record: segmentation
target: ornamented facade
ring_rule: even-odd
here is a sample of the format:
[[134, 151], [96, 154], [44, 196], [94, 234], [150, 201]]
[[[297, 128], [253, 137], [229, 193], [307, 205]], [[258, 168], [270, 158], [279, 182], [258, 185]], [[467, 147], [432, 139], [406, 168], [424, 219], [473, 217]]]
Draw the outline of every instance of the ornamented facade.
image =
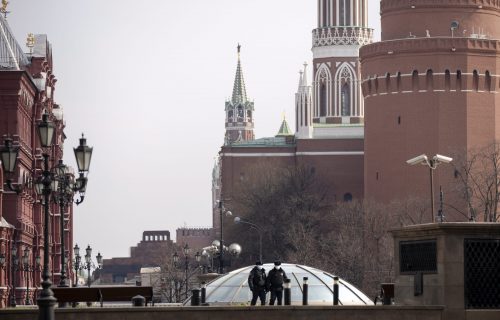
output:
[[[43, 265], [43, 241], [50, 241], [50, 267], [53, 283], [58, 283], [61, 270], [61, 254], [69, 251], [73, 244], [73, 210], [71, 205], [66, 212], [60, 213], [58, 205], [53, 204], [51, 208], [50, 228], [51, 232], [49, 239], [43, 239], [43, 225], [41, 201], [34, 189], [34, 179], [42, 170], [42, 152], [36, 132], [36, 126], [44, 112], [48, 112], [50, 119], [56, 126], [54, 143], [50, 151], [51, 168], [63, 157], [64, 132], [65, 124], [61, 107], [55, 101], [54, 95], [57, 79], [53, 73], [52, 50], [46, 35], [29, 35], [27, 42], [29, 53], [25, 53], [15, 38], [4, 16], [0, 15], [0, 141], [3, 146], [4, 139], [11, 138], [14, 144], [20, 147], [17, 165], [13, 174], [0, 173], [0, 253], [5, 259], [0, 269], [0, 307], [14, 304], [36, 303], [35, 294], [41, 283], [41, 268], [37, 267], [36, 257], [42, 257], [40, 261]], [[61, 250], [60, 241], [60, 214], [65, 214], [65, 250]], [[4, 182], [8, 179], [12, 180], [16, 186], [25, 186], [18, 192], [11, 191]], [[17, 248], [17, 268], [13, 263], [12, 249]], [[28, 252], [28, 269], [21, 257]], [[68, 261], [68, 277], [71, 278], [71, 262]]]

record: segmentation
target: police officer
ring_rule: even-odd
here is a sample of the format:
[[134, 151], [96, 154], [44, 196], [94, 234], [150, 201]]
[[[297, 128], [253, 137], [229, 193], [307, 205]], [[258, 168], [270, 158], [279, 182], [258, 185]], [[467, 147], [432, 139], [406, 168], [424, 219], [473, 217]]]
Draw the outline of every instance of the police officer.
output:
[[283, 289], [283, 285], [284, 281], [287, 277], [285, 271], [281, 267], [281, 261], [274, 261], [274, 268], [268, 273], [267, 280], [267, 288], [271, 293], [270, 305], [274, 305], [276, 299], [278, 305], [282, 305]]
[[261, 305], [265, 305], [266, 295], [266, 276], [265, 269], [263, 269], [261, 261], [257, 261], [255, 267], [251, 271], [248, 278], [248, 282], [250, 289], [252, 292], [252, 297], [251, 304], [252, 306], [256, 305], [257, 299], [260, 297]]

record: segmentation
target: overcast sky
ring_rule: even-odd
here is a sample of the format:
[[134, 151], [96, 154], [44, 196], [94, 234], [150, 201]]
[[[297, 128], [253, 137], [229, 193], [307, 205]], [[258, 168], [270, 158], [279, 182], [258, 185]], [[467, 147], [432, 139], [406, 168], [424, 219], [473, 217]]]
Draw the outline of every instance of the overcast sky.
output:
[[[298, 83], [299, 71], [304, 61], [311, 62], [311, 31], [316, 25], [316, 0], [84, 0], [10, 0], [8, 21], [22, 46], [29, 32], [47, 34], [53, 48], [54, 73], [58, 79], [55, 95], [56, 101], [64, 107], [67, 134], [65, 162], [76, 166], [71, 148], [78, 144], [79, 135], [84, 131], [94, 149], [87, 195], [83, 204], [75, 208], [75, 241], [82, 247], [89, 244], [106, 258], [129, 255], [129, 247], [138, 243], [144, 230], [169, 230], [174, 240], [176, 227], [211, 227], [211, 175], [215, 157], [224, 140], [224, 102], [231, 95], [236, 65], [236, 45], [242, 43], [242, 61], [248, 96], [255, 101], [255, 137], [272, 136], [277, 133], [284, 110], [290, 125], [294, 123], [294, 96]], [[379, 1], [369, 0], [370, 24], [379, 39]]]

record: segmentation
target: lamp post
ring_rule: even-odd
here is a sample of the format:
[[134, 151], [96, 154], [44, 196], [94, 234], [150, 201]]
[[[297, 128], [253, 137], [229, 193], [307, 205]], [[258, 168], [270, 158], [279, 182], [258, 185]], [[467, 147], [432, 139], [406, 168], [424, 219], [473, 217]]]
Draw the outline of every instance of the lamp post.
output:
[[61, 258], [61, 273], [59, 287], [68, 287], [66, 280], [66, 268], [65, 231], [65, 210], [69, 204], [73, 202], [73, 197], [76, 192], [80, 192], [80, 199], [76, 201], [77, 206], [83, 201], [87, 180], [82, 171], [79, 176], [75, 181], [75, 176], [72, 168], [64, 164], [60, 159], [58, 164], [54, 169], [54, 178], [57, 182], [57, 186], [54, 191], [54, 201], [59, 205], [60, 219], [60, 236]]
[[449, 157], [437, 154], [430, 159], [424, 154], [411, 159], [407, 160], [407, 164], [412, 165], [425, 165], [429, 167], [430, 173], [430, 181], [431, 203], [431, 224], [435, 221], [434, 213], [435, 209], [434, 192], [433, 170], [434, 171], [440, 163], [450, 163], [453, 159]]
[[[54, 307], [57, 301], [54, 296], [51, 287], [49, 264], [49, 238], [50, 216], [50, 196], [53, 190], [57, 190], [57, 180], [54, 176], [49, 167], [49, 155], [52, 144], [55, 131], [55, 126], [49, 119], [49, 113], [44, 113], [40, 122], [37, 126], [37, 130], [43, 152], [43, 170], [42, 175], [35, 185], [37, 192], [43, 194], [43, 204], [44, 210], [43, 217], [43, 236], [44, 248], [42, 282], [42, 290], [37, 302], [39, 307], [39, 320], [50, 320], [54, 319]], [[80, 142], [80, 146], [74, 149], [76, 159], [80, 175], [80, 198], [83, 199], [86, 181], [85, 174], [88, 173], [92, 152], [92, 148], [86, 145], [86, 139], [82, 136]], [[4, 172], [13, 173], [16, 168], [16, 164], [19, 151], [19, 146], [13, 146], [11, 139], [6, 139], [4, 147], [0, 149], [0, 155]], [[10, 189], [18, 193], [25, 185], [19, 185], [15, 188], [10, 180], [7, 180], [7, 184]], [[62, 255], [64, 258], [64, 248]]]
[[223, 217], [225, 212], [226, 216], [230, 216], [232, 215], [231, 211], [225, 210], [224, 205], [223, 207], [223, 202], [222, 198], [219, 202], [220, 223], [220, 232], [219, 253], [219, 274], [224, 274], [224, 262], [223, 258], [224, 254], [224, 249], [223, 230]]
[[30, 305], [31, 303], [30, 299], [29, 284], [29, 273], [34, 271], [39, 267], [41, 258], [38, 256], [35, 257], [35, 265], [30, 264], [30, 255], [28, 247], [24, 248], [24, 253], [22, 259], [22, 268], [20, 267], [24, 272], [25, 270], [26, 284], [26, 290], [25, 305]]
[[[190, 249], [187, 242], [183, 248], [184, 260], [184, 282], [185, 288], [184, 288], [186, 300], [188, 298], [188, 294], [189, 288], [188, 287], [189, 282], [188, 282], [191, 275], [189, 273], [189, 257]], [[173, 260], [175, 266], [176, 265], [177, 266], [180, 258], [176, 251], [172, 256]], [[198, 265], [201, 260], [201, 255], [198, 251], [194, 256]], [[198, 270], [198, 266], [193, 270], [194, 271]]]
[[12, 284], [12, 289], [10, 303], [10, 307], [16, 307], [16, 274], [18, 267], [19, 260], [17, 254], [17, 248], [14, 243], [12, 247], [11, 252], [11, 260]]
[[243, 219], [239, 217], [235, 217], [234, 219], [234, 223], [238, 224], [241, 223], [246, 224], [250, 226], [250, 228], [254, 229], [258, 232], [259, 236], [259, 261], [262, 261], [262, 228], [259, 226], [247, 220]]
[[90, 289], [91, 285], [91, 269], [98, 270], [102, 268], [102, 256], [99, 251], [99, 253], [96, 257], [97, 265], [95, 265], [92, 261], [92, 256], [91, 258], [92, 250], [92, 249], [89, 244], [86, 250], [85, 260], [85, 264], [84, 268], [87, 269], [88, 274], [88, 278], [87, 285]]
[[78, 272], [85, 268], [81, 261], [81, 257], [79, 253], [80, 251], [78, 244], [76, 244], [73, 250], [74, 250], [74, 255], [75, 257], [74, 262], [75, 278], [74, 287], [78, 287]]

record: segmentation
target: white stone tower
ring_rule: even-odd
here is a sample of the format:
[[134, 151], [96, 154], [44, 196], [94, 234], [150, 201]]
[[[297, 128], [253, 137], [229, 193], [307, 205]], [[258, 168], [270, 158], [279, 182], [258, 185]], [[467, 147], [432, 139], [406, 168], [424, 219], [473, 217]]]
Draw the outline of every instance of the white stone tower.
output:
[[297, 138], [302, 139], [309, 139], [313, 137], [313, 132], [312, 107], [312, 88], [308, 85], [307, 74], [307, 63], [304, 63], [304, 70], [300, 72], [300, 77], [299, 82], [298, 91], [295, 96], [296, 116], [296, 133]]
[[361, 87], [359, 63], [359, 50], [361, 46], [372, 42], [373, 30], [368, 28], [368, 13], [367, 0], [318, 0], [318, 28], [313, 31], [313, 111], [313, 123], [345, 125], [352, 124], [362, 124], [364, 115], [364, 105], [361, 92]]

